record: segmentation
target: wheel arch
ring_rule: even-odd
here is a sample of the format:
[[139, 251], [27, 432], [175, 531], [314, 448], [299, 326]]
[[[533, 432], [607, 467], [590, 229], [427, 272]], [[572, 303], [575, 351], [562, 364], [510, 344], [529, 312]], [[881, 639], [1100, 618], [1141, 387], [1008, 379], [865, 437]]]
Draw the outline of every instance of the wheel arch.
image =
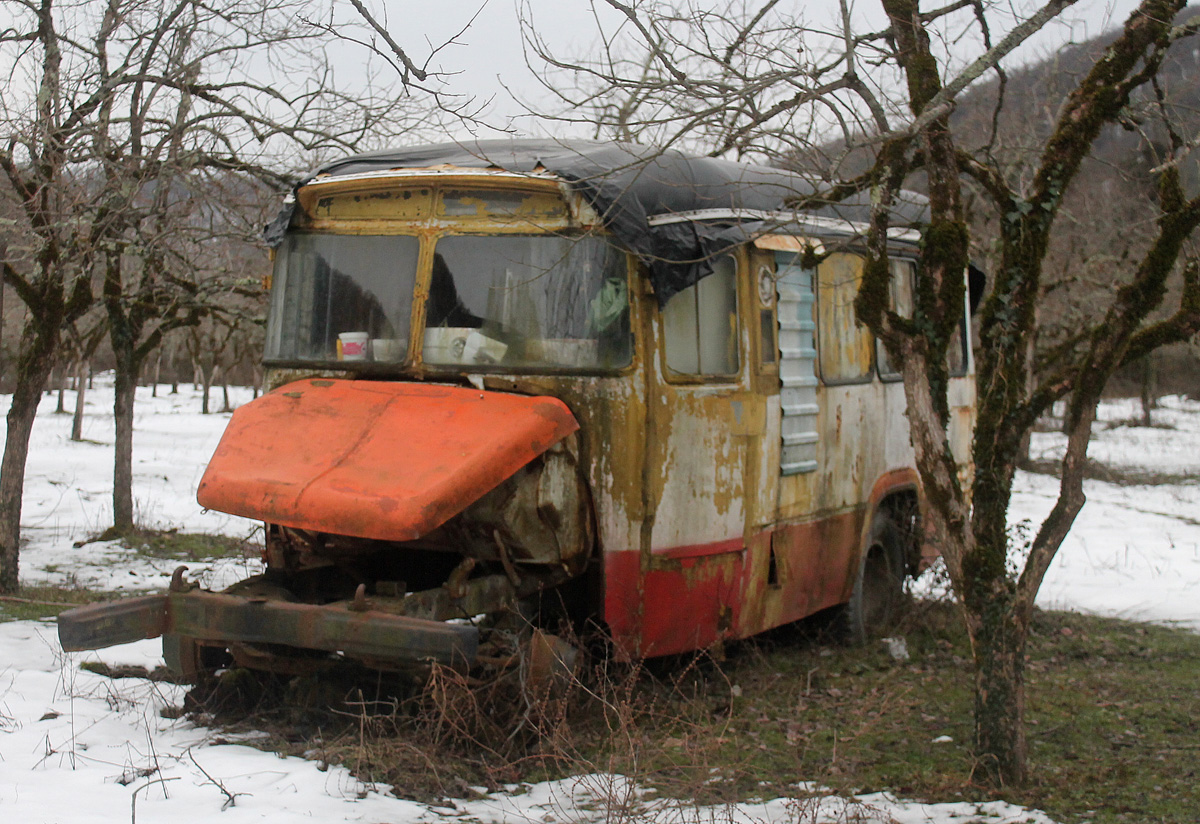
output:
[[870, 548], [873, 527], [879, 514], [887, 514], [902, 533], [905, 569], [908, 575], [914, 576], [926, 567], [933, 556], [925, 557], [921, 531], [922, 516], [925, 503], [917, 473], [913, 468], [904, 468], [886, 472], [874, 484], [869, 501], [869, 506], [863, 523], [859, 557], [864, 559]]

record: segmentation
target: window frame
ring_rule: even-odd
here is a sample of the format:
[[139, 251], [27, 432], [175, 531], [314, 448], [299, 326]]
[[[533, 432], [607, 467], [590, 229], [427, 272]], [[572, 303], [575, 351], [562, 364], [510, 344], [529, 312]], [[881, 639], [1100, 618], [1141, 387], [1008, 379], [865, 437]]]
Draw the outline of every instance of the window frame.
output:
[[850, 377], [829, 377], [825, 368], [826, 336], [825, 330], [830, 321], [824, 310], [823, 292], [827, 289], [821, 276], [821, 270], [828, 260], [836, 255], [842, 255], [856, 258], [859, 262], [854, 291], [855, 296], [861, 282], [863, 254], [852, 250], [838, 250], [826, 256], [815, 268], [814, 277], [816, 340], [817, 357], [816, 364], [817, 375], [823, 385], [832, 386], [858, 385], [871, 383], [876, 375], [876, 344], [874, 335], [864, 326], [858, 323], [851, 303], [851, 317], [856, 328], [861, 328], [870, 339], [868, 358], [865, 370], [862, 374]]
[[[680, 385], [735, 384], [741, 383], [748, 359], [743, 346], [744, 321], [742, 313], [745, 302], [742, 290], [744, 264], [735, 249], [716, 256], [714, 264], [722, 260], [731, 260], [733, 267], [731, 278], [731, 291], [733, 298], [733, 327], [731, 331], [733, 342], [733, 354], [736, 360], [733, 371], [728, 373], [711, 373], [678, 371], [669, 364], [668, 355], [666, 310], [670, 303], [684, 293], [697, 288], [703, 281], [710, 281], [716, 276], [715, 265], [713, 272], [672, 296], [665, 306], [658, 306], [657, 319], [661, 332], [659, 345], [661, 374], [667, 383]], [[700, 329], [699, 322], [700, 315], [698, 302], [699, 294], [697, 290], [695, 307], [697, 348], [696, 356], [698, 364], [700, 359], [699, 344]]]
[[[355, 233], [333, 232], [325, 230], [302, 230], [288, 233], [285, 243], [294, 238], [313, 237], [353, 238], [408, 238], [417, 242], [412, 291], [408, 298], [407, 327], [404, 331], [404, 358], [380, 362], [364, 360], [331, 360], [292, 356], [269, 356], [270, 346], [275, 345], [277, 349], [283, 340], [281, 331], [286, 309], [278, 293], [283, 290], [294, 288], [293, 274], [286, 269], [279, 273], [280, 262], [290, 258], [291, 250], [279, 250], [273, 256], [269, 300], [264, 335], [262, 362], [266, 365], [295, 366], [309, 368], [348, 370], [372, 369], [385, 364], [390, 368], [407, 368], [413, 363], [412, 334], [418, 294], [422, 280], [424, 241], [416, 231], [405, 231]], [[336, 347], [337, 333], [333, 333]]]
[[[970, 373], [969, 332], [969, 306], [965, 298], [963, 311], [958, 323], [956, 334], [961, 361], [959, 369], [952, 368], [949, 361], [951, 350], [947, 349], [947, 364], [948, 376], [954, 378], [967, 377]], [[886, 355], [882, 342], [876, 337], [875, 342], [876, 370], [881, 381], [885, 383], [898, 383], [903, 381], [903, 375], [898, 371], [885, 371], [883, 367]], [[889, 266], [899, 263], [907, 263], [911, 279], [909, 299], [911, 305], [908, 314], [900, 313], [902, 317], [911, 318], [915, 308], [915, 300], [916, 280], [918, 263], [916, 259], [911, 257], [893, 257], [889, 259]], [[894, 287], [895, 281], [894, 276], [889, 278], [889, 293], [891, 297], [891, 308], [896, 309], [897, 296]]]
[[[418, 275], [418, 287], [423, 295], [419, 309], [415, 304], [412, 325], [414, 340], [420, 339], [420, 360], [413, 355], [410, 362], [431, 373], [442, 374], [464, 374], [558, 375], [567, 374], [614, 376], [631, 372], [638, 364], [638, 337], [635, 316], [635, 298], [636, 268], [627, 249], [617, 243], [611, 234], [587, 230], [534, 232], [527, 227], [522, 230], [496, 232], [492, 228], [467, 231], [445, 231], [424, 237], [422, 265]], [[626, 311], [628, 316], [629, 354], [628, 361], [619, 366], [530, 365], [474, 363], [470, 364], [428, 362], [424, 357], [428, 301], [433, 273], [433, 263], [438, 245], [444, 239], [466, 237], [554, 237], [575, 239], [596, 238], [610, 245], [614, 254], [621, 256], [628, 300]]]
[[[896, 291], [896, 283], [895, 270], [891, 268], [897, 264], [905, 264], [909, 274], [908, 313], [898, 312], [901, 316], [911, 320], [915, 307], [915, 297], [917, 262], [914, 258], [904, 257], [889, 257], [889, 307], [896, 312], [899, 298]], [[899, 370], [885, 371], [884, 367], [887, 357], [886, 352], [880, 339], [875, 337], [875, 353], [876, 371], [881, 381], [885, 383], [897, 383], [903, 381], [903, 375]]]

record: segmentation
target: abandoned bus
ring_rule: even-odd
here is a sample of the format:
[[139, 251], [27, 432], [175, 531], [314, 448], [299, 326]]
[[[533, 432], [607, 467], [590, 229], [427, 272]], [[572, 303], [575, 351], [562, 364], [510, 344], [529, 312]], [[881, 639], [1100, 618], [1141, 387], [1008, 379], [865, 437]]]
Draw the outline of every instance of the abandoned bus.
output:
[[[275, 256], [266, 339], [267, 393], [236, 411], [198, 488], [201, 505], [265, 522], [265, 571], [218, 594], [189, 583], [179, 569], [167, 594], [75, 609], [59, 618], [64, 649], [88, 649], [161, 634], [168, 663], [188, 677], [229, 663], [297, 673], [347, 657], [383, 669], [430, 661], [470, 666], [518, 634], [496, 628], [566, 619], [602, 626], [619, 658], [662, 656], [740, 639], [836, 606], [854, 634], [884, 620], [907, 575], [923, 567], [918, 527], [921, 493], [908, 435], [903, 388], [885, 353], [854, 315], [868, 207], [861, 201], [795, 212], [787, 204], [814, 191], [814, 183], [790, 172], [667, 151], [649, 158], [619, 144], [508, 140], [431, 146], [355, 156], [320, 167], [299, 184], [267, 234]], [[890, 247], [894, 308], [910, 314], [922, 204], [915, 196], [896, 209]], [[962, 459], [973, 416], [972, 365], [965, 321], [951, 356], [952, 443]]]

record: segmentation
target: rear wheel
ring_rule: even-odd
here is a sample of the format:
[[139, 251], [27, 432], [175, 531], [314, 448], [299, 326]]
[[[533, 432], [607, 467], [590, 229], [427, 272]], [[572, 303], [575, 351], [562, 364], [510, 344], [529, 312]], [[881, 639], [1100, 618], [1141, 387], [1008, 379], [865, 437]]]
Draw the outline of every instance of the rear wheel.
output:
[[860, 644], [885, 634], [894, 627], [905, 602], [904, 583], [906, 568], [904, 536], [889, 510], [881, 508], [875, 514], [850, 601], [842, 606], [838, 618], [838, 632], [848, 643]]

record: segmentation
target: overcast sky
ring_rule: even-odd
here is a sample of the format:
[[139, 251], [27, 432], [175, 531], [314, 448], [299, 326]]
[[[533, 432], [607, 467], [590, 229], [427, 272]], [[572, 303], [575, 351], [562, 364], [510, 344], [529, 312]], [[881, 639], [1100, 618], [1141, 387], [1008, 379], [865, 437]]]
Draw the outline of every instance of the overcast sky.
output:
[[[517, 0], [443, 0], [436, 4], [423, 0], [366, 0], [397, 41], [417, 60], [430, 54], [430, 46], [445, 43], [465, 27], [457, 41], [433, 57], [431, 67], [449, 73], [445, 84], [454, 92], [482, 100], [493, 99], [486, 118], [499, 124], [523, 111], [512, 99], [511, 92], [535, 104], [545, 105], [543, 94], [526, 65], [522, 49]], [[593, 51], [597, 42], [598, 20], [612, 33], [620, 22], [619, 15], [600, 0], [594, 5], [586, 0], [524, 0], [521, 13], [532, 18], [543, 38], [562, 56], [576, 58]], [[1081, 0], [1023, 50], [1024, 59], [1046, 54], [1068, 41], [1086, 39], [1120, 23], [1135, 4], [1135, 0]], [[836, 21], [838, 0], [783, 0], [815, 24]], [[852, 5], [854, 18], [865, 27], [880, 28], [881, 14], [876, 0], [860, 0]], [[997, 16], [1025, 11], [1041, 4], [1024, 0], [993, 4]], [[521, 133], [537, 132], [547, 127], [527, 118], [514, 124]], [[338, 0], [345, 10], [350, 6], [343, 0]], [[564, 137], [561, 127], [552, 130]]]

